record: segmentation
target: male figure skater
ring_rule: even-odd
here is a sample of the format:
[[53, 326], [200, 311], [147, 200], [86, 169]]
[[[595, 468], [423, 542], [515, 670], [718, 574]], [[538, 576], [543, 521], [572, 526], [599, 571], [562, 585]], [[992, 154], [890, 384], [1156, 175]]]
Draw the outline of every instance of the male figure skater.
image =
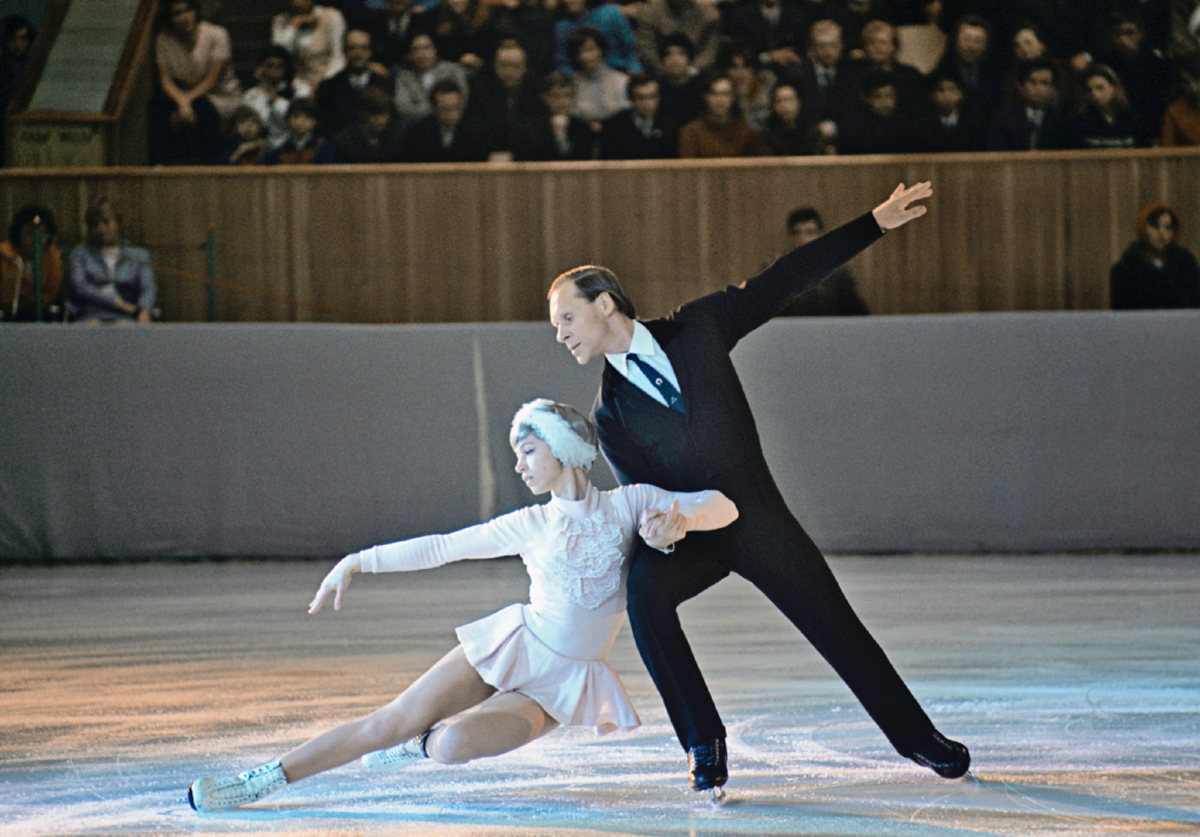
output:
[[[780, 312], [792, 298], [816, 284], [884, 234], [925, 213], [926, 206], [910, 204], [933, 194], [929, 182], [906, 189], [902, 184], [875, 210], [785, 255], [757, 277], [685, 304], [668, 317], [643, 323], [614, 274], [602, 267], [584, 266], [558, 276], [548, 293], [550, 318], [561, 341], [581, 365], [601, 355], [605, 358], [601, 387], [592, 411], [604, 454], [620, 484], [649, 483], [671, 491], [720, 490], [739, 507], [741, 519], [723, 530], [690, 535], [668, 556], [643, 546], [633, 560], [628, 581], [628, 613], [636, 644], [663, 699], [678, 738], [688, 754], [690, 787], [716, 795], [727, 780], [725, 729], [681, 627], [676, 608], [734, 571], [751, 581], [791, 620], [845, 681], [899, 753], [949, 779], [964, 775], [970, 763], [968, 749], [939, 733], [849, 605], [824, 558], [786, 506], [765, 461], [751, 411], [729, 355], [738, 340]], [[656, 524], [666, 533], [681, 523], [668, 511]]]

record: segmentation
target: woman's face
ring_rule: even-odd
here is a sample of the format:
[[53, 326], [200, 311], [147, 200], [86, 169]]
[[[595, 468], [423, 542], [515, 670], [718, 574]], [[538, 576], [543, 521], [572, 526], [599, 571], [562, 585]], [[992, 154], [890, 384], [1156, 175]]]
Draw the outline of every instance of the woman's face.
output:
[[562, 464], [553, 454], [545, 441], [529, 433], [512, 447], [516, 456], [516, 470], [533, 495], [539, 495], [557, 488], [563, 483], [566, 470]]
[[437, 64], [437, 52], [433, 41], [428, 35], [419, 35], [413, 39], [410, 49], [410, 61], [415, 68], [422, 73], [431, 69]]
[[1110, 81], [1102, 76], [1094, 75], [1087, 80], [1087, 96], [1090, 103], [1097, 108], [1106, 111], [1111, 107], [1116, 90]]
[[191, 35], [196, 29], [198, 21], [195, 10], [187, 2], [174, 2], [171, 7], [169, 18], [172, 29], [177, 36], [184, 37]]
[[1148, 224], [1146, 230], [1146, 243], [1150, 250], [1159, 254], [1163, 253], [1174, 240], [1175, 234], [1175, 229], [1172, 217], [1169, 212], [1164, 212]]
[[598, 44], [592, 38], [587, 38], [581, 44], [578, 50], [576, 60], [580, 70], [588, 74], [593, 73], [600, 68], [603, 62], [603, 53]]
[[704, 96], [708, 115], [718, 119], [724, 119], [729, 117], [734, 103], [734, 93], [732, 84], [729, 79], [722, 78], [717, 80], [709, 87]]
[[111, 206], [106, 204], [101, 208], [98, 220], [92, 230], [92, 239], [98, 246], [111, 247], [119, 245], [120, 241], [120, 233], [119, 224], [116, 215]]
[[795, 89], [787, 84], [776, 87], [772, 97], [772, 110], [786, 124], [792, 124], [798, 119], [801, 108], [801, 102]]

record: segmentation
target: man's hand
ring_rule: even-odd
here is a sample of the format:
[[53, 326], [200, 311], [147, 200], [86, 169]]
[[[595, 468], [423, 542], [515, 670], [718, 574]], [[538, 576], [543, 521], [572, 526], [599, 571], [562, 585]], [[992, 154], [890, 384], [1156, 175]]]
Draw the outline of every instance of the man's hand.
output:
[[666, 511], [660, 511], [655, 508], [648, 508], [642, 513], [638, 533], [649, 546], [660, 549], [666, 549], [685, 536], [687, 529], [686, 519], [678, 511], [679, 503], [677, 499]]
[[928, 207], [921, 205], [909, 207], [910, 203], [930, 197], [932, 193], [931, 182], [922, 182], [906, 189], [903, 183], [899, 184], [889, 198], [873, 210], [873, 214], [881, 229], [888, 230], [897, 228], [926, 213]]

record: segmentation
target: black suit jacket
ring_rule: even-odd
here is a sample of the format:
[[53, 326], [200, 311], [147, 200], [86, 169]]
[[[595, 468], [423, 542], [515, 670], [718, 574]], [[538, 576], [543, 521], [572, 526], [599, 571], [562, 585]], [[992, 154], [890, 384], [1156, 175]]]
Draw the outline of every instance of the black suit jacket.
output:
[[600, 158], [610, 160], [633, 159], [670, 159], [678, 156], [678, 126], [657, 116], [654, 121], [651, 136], [644, 135], [635, 124], [632, 110], [626, 109], [604, 121], [600, 139]]
[[588, 123], [574, 116], [570, 117], [567, 132], [569, 149], [565, 154], [558, 146], [554, 138], [550, 114], [547, 112], [526, 120], [517, 129], [516, 149], [514, 149], [515, 159], [522, 161], [553, 161], [572, 160], [579, 161], [593, 159], [596, 146], [596, 135]]
[[[315, 96], [318, 124], [317, 132], [323, 136], [329, 137], [356, 121], [358, 116], [357, 110], [360, 92], [351, 82], [348, 70], [343, 70], [337, 74], [321, 82], [316, 91]], [[393, 92], [389, 78], [370, 72], [368, 86], [377, 87], [389, 94], [389, 100]]]
[[995, 151], [1024, 151], [1036, 149], [1055, 149], [1065, 147], [1068, 137], [1068, 122], [1057, 109], [1046, 109], [1041, 126], [1038, 130], [1035, 144], [1033, 123], [1028, 121], [1024, 104], [1016, 104], [1000, 109], [993, 118], [988, 132], [987, 149]]
[[780, 4], [780, 23], [775, 27], [763, 17], [758, 0], [737, 0], [727, 6], [723, 21], [725, 34], [731, 38], [740, 38], [746, 40], [757, 54], [791, 46], [799, 56], [804, 55], [804, 44], [808, 34], [804, 31], [806, 21], [804, 12], [790, 0], [783, 0]]
[[753, 416], [729, 353], [740, 339], [782, 311], [791, 299], [816, 284], [884, 234], [869, 213], [784, 256], [755, 278], [685, 304], [670, 316], [645, 323], [669, 358], [678, 378], [687, 415], [661, 405], [605, 362], [600, 390], [592, 411], [605, 457], [620, 484], [649, 483], [673, 491], [721, 490], [739, 506], [740, 521], [732, 527], [752, 526], [758, 514], [786, 509], [763, 455]]
[[455, 162], [482, 162], [487, 160], [489, 153], [489, 143], [478, 122], [466, 115], [460, 120], [451, 144], [447, 147], [442, 144], [441, 132], [434, 116], [430, 115], [416, 122], [405, 136], [403, 158], [404, 162], [426, 163]]

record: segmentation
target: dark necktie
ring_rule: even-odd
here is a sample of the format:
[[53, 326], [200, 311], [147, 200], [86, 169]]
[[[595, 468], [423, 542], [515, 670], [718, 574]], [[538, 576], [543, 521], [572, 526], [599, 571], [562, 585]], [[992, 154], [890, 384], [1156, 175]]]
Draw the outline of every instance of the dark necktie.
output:
[[680, 392], [660, 373], [634, 353], [628, 353], [627, 358], [637, 366], [661, 394], [669, 406], [682, 414], [686, 413]]

